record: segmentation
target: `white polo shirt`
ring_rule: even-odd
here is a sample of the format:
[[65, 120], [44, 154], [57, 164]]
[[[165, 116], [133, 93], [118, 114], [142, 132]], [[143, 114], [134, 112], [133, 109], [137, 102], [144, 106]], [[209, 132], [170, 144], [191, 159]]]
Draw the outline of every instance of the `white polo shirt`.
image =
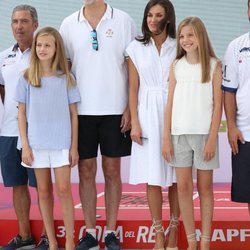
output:
[[237, 126], [241, 131], [245, 140], [250, 142], [250, 34], [246, 33], [232, 41], [229, 45], [225, 54], [223, 64], [223, 90], [226, 91], [232, 92], [236, 94], [237, 109], [236, 120]]
[[23, 52], [22, 53], [17, 44], [11, 47], [0, 53], [0, 85], [4, 85], [5, 91], [4, 109], [3, 120], [1, 130], [1, 136], [8, 136], [13, 137], [19, 135], [18, 128], [18, 123], [17, 119], [18, 111], [18, 103], [14, 99], [17, 84], [20, 77], [28, 66], [30, 57], [30, 48]]
[[107, 8], [105, 13], [98, 25], [96, 29], [97, 33], [98, 47], [98, 52], [91, 47], [93, 41], [91, 34], [92, 28], [83, 15], [83, 10], [84, 6], [78, 11], [64, 19], [60, 28], [60, 32], [63, 38], [65, 45], [67, 57], [71, 61], [73, 74], [75, 75], [77, 84], [81, 95], [81, 101], [78, 106], [78, 113], [81, 115], [103, 115], [122, 114], [126, 107], [128, 100], [128, 84], [127, 67], [125, 59], [125, 50], [130, 42], [135, 36], [135, 24], [129, 15], [122, 11], [112, 7], [107, 4]]

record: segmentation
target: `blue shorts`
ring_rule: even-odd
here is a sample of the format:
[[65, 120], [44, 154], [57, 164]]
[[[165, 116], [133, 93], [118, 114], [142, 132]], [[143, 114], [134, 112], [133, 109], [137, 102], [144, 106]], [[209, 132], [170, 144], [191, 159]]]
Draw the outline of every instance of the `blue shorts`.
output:
[[250, 176], [250, 142], [245, 142], [245, 144], [243, 144], [238, 141], [239, 153], [235, 155], [233, 153], [232, 156], [232, 178], [231, 193], [231, 197], [232, 201], [236, 202], [245, 203], [250, 203], [250, 180], [249, 182]]
[[29, 183], [30, 186], [35, 187], [37, 186], [35, 177], [34, 170], [30, 168], [30, 169], [26, 168], [21, 165], [21, 153], [22, 152], [17, 149], [17, 143], [18, 137], [10, 137], [0, 136], [0, 155], [1, 171], [4, 184], [5, 187], [12, 187], [17, 186], [26, 185]]

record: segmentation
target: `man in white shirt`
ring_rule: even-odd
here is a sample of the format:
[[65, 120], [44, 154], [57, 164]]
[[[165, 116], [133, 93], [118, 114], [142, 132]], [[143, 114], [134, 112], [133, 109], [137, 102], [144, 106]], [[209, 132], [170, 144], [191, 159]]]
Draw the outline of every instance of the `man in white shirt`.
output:
[[[223, 71], [224, 104], [228, 128], [228, 137], [232, 152], [232, 180], [231, 193], [232, 201], [246, 203], [248, 204], [249, 212], [250, 213], [250, 149], [250, 79], [250, 34], [249, 32], [232, 41], [229, 45], [225, 54], [224, 60]], [[248, 16], [250, 21], [250, 0], [248, 0]]]
[[[28, 185], [36, 187], [36, 181], [34, 173], [32, 169], [27, 169], [21, 165], [21, 152], [17, 149], [18, 133], [17, 108], [18, 104], [14, 101], [14, 97], [18, 81], [24, 69], [28, 67], [30, 55], [30, 49], [32, 42], [34, 33], [38, 26], [38, 18], [36, 10], [34, 7], [27, 5], [18, 5], [13, 9], [11, 21], [12, 31], [15, 39], [17, 43], [9, 48], [0, 53], [0, 92], [4, 105], [4, 111], [0, 137], [0, 153], [1, 169], [4, 185], [13, 188], [13, 200], [15, 212], [18, 220], [19, 230], [19, 234], [6, 245], [0, 248], [4, 250], [25, 249], [30, 249], [35, 247], [35, 241], [31, 234], [29, 215], [31, 200]], [[46, 247], [47, 241], [43, 241], [41, 245]]]
[[81, 102], [78, 106], [79, 122], [79, 157], [80, 197], [83, 208], [86, 227], [86, 234], [80, 241], [76, 249], [86, 250], [87, 249], [100, 249], [96, 237], [96, 197], [97, 193], [95, 179], [97, 169], [96, 158], [99, 144], [102, 156], [102, 164], [105, 180], [105, 196], [107, 229], [105, 233], [105, 244], [107, 250], [120, 249], [120, 243], [115, 233], [118, 210], [121, 196], [120, 157], [130, 155], [131, 147], [131, 142], [128, 130], [130, 129], [130, 116], [128, 106], [128, 98], [127, 67], [125, 57], [125, 50], [129, 43], [135, 36], [135, 27], [134, 23], [128, 14], [120, 10], [113, 8], [102, 0], [84, 0], [84, 4], [80, 10], [67, 17], [63, 22], [60, 29], [65, 45], [67, 55], [81, 95]]

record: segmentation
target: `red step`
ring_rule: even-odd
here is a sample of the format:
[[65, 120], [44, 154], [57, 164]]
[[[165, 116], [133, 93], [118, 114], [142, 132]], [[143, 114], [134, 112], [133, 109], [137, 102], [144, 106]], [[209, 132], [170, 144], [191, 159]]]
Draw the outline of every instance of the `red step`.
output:
[[[214, 191], [215, 203], [212, 242], [211, 249], [228, 250], [250, 250], [250, 223], [248, 210], [246, 204], [234, 203], [230, 201], [230, 184], [214, 184]], [[123, 189], [122, 199], [118, 216], [117, 231], [124, 249], [152, 249], [154, 241], [154, 234], [151, 227], [151, 222], [144, 185], [135, 186], [124, 184]], [[7, 241], [18, 233], [18, 226], [12, 204], [12, 196], [10, 188], [5, 188], [0, 183], [0, 191], [1, 195], [0, 202], [0, 245], [6, 244]], [[102, 242], [101, 246], [103, 247], [103, 235], [105, 228], [104, 189], [103, 184], [98, 184], [97, 221], [97, 229], [98, 239]], [[38, 207], [36, 189], [31, 189], [32, 204], [30, 217], [32, 232], [38, 242], [41, 231], [42, 223]], [[76, 242], [82, 234], [84, 229], [83, 216], [78, 191], [78, 184], [72, 184], [72, 188], [75, 205], [75, 236]], [[60, 205], [58, 200], [55, 195], [55, 223], [57, 236], [60, 248], [64, 246], [64, 239], [65, 233], [63, 223], [61, 218]], [[166, 229], [168, 225], [169, 212], [169, 208], [167, 200], [167, 189], [164, 193], [164, 201], [163, 210], [164, 228]], [[178, 240], [180, 249], [184, 249], [186, 246], [185, 234], [182, 222], [180, 222], [178, 230], [179, 235]], [[199, 199], [197, 193], [194, 191], [195, 216], [197, 223], [197, 227], [200, 228], [200, 218]], [[198, 229], [196, 234], [200, 236], [200, 230]]]

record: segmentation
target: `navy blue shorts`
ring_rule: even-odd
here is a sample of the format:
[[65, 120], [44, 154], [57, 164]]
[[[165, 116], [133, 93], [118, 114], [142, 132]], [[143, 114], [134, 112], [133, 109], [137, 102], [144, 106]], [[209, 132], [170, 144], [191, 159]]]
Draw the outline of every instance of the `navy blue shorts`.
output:
[[122, 133], [120, 126], [122, 115], [109, 115], [97, 116], [83, 115], [79, 115], [78, 118], [79, 123], [78, 128], [78, 148], [80, 161], [82, 159], [88, 159], [97, 157], [98, 147], [100, 144], [100, 150], [102, 155], [109, 157], [118, 157], [127, 156], [131, 154], [131, 144], [130, 131], [125, 132], [127, 133]]
[[0, 139], [0, 153], [1, 171], [4, 184], [5, 187], [12, 187], [17, 186], [26, 185], [29, 183], [30, 186], [35, 187], [37, 186], [34, 171], [32, 168], [26, 168], [21, 165], [21, 153], [22, 152], [17, 149], [17, 142], [18, 138], [16, 137], [9, 137], [1, 136]]
[[238, 145], [239, 149], [239, 153], [236, 155], [232, 155], [232, 178], [231, 195], [232, 201], [237, 202], [246, 203], [250, 203], [250, 142], [245, 142], [245, 144], [243, 144], [239, 142]]

